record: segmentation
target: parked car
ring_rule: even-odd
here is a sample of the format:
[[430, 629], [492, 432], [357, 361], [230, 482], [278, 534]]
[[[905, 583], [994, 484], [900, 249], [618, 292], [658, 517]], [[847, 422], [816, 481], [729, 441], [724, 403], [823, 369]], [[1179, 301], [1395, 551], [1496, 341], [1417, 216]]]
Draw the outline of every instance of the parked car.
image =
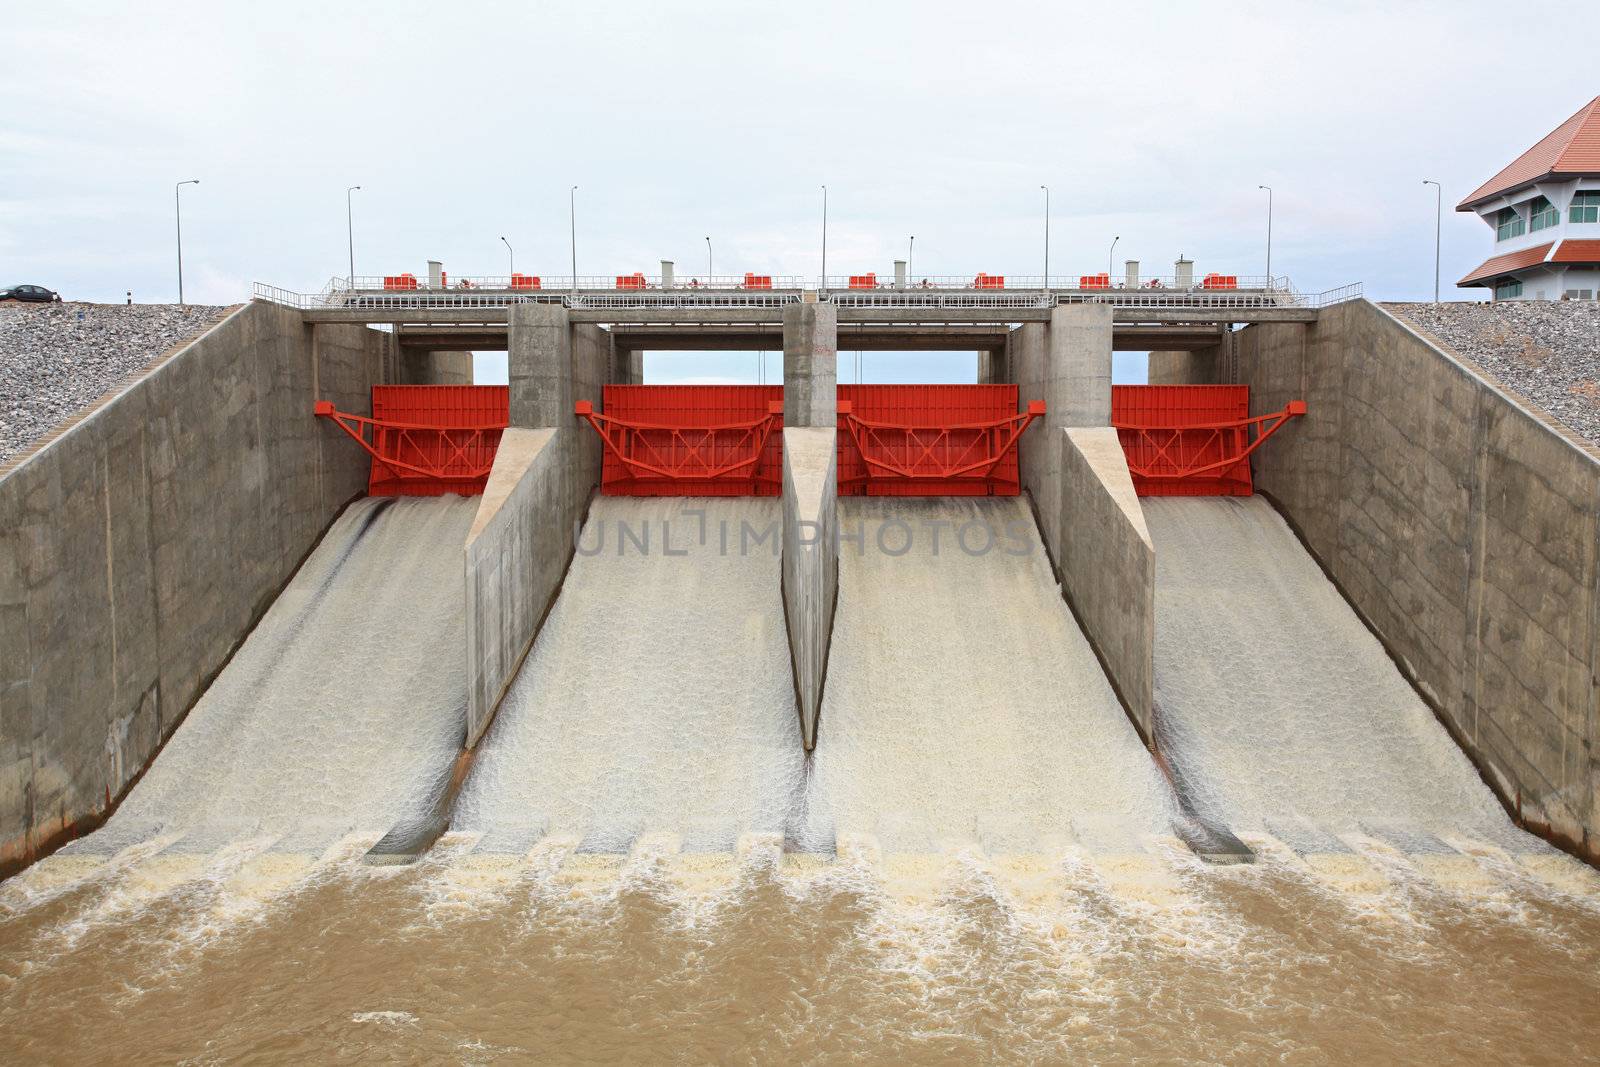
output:
[[42, 286], [27, 284], [20, 284], [0, 289], [0, 301], [45, 302], [43, 303], [61, 302], [62, 298], [59, 294]]

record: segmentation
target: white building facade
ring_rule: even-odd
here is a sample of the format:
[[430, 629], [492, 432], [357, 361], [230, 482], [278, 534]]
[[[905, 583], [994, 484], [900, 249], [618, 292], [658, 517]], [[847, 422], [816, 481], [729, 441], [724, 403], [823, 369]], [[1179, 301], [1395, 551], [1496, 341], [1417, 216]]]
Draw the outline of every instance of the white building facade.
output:
[[1476, 212], [1494, 235], [1494, 255], [1458, 282], [1458, 286], [1490, 288], [1495, 300], [1591, 300], [1600, 298], [1600, 96], [1596, 98], [1541, 141], [1463, 200], [1456, 210]]

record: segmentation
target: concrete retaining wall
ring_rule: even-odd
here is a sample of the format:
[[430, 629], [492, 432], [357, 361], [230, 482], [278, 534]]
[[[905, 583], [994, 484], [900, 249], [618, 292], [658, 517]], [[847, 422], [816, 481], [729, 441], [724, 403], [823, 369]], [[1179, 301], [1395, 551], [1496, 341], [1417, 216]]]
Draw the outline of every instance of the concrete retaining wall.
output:
[[383, 335], [357, 326], [306, 327], [294, 310], [256, 302], [238, 311], [0, 478], [0, 869], [23, 861], [107, 809], [167, 738], [344, 504], [366, 488], [368, 458], [336, 429], [310, 416], [316, 399], [331, 399], [343, 410], [365, 413], [383, 365]]
[[836, 603], [838, 552], [836, 430], [820, 428], [788, 428], [783, 431], [783, 493], [782, 588], [803, 743], [807, 752], [814, 748]]
[[1061, 431], [1061, 527], [1065, 532], [1056, 561], [1063, 591], [1079, 622], [1100, 657], [1109, 678], [1148, 744], [1152, 740], [1153, 674], [1155, 603], [1155, 552], [1116, 431], [1109, 428], [1070, 428]]
[[1310, 413], [1256, 454], [1255, 485], [1276, 501], [1326, 569], [1484, 768], [1495, 786], [1529, 823], [1600, 859], [1600, 605], [1596, 567], [1600, 548], [1600, 464], [1509, 397], [1381, 309], [1363, 300], [1324, 310], [1316, 326], [1266, 323], [1238, 333], [1239, 379], [1252, 386], [1252, 413], [1280, 409], [1288, 399], [1307, 399]]

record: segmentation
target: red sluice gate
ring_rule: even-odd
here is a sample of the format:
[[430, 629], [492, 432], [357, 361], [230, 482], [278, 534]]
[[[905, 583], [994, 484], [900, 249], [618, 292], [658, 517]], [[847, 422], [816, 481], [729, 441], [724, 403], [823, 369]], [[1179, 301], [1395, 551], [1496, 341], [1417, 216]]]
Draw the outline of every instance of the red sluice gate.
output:
[[990, 385], [844, 385], [838, 387], [838, 491], [840, 496], [1014, 496], [1019, 494], [1018, 441], [1030, 423], [1044, 414], [1044, 403], [1035, 401], [1019, 413], [1016, 384]]
[[[603, 448], [602, 492], [608, 495], [655, 496], [776, 496], [782, 491], [782, 386], [680, 386], [606, 385], [602, 395], [602, 412], [583, 400], [574, 409], [600, 436]], [[1022, 433], [1045, 409], [1037, 401], [1019, 413], [1015, 385], [839, 385], [837, 484], [841, 495], [1016, 495], [1020, 490], [1016, 449]]]
[[777, 496], [781, 491], [782, 386], [681, 386], [605, 385], [602, 394], [602, 412], [596, 412], [589, 401], [578, 401], [575, 411], [599, 433], [603, 449], [601, 491], [606, 495], [639, 496]]
[[483, 493], [503, 431], [509, 423], [509, 388], [505, 386], [415, 386], [388, 385], [371, 388], [371, 417], [338, 411], [332, 401], [317, 401], [314, 414], [332, 421], [372, 456], [368, 495], [410, 496], [471, 495]]
[[1117, 430], [1138, 496], [1248, 496], [1254, 493], [1249, 456], [1290, 419], [1307, 413], [1305, 401], [1291, 401], [1281, 411], [1250, 417], [1248, 385], [1163, 385], [1155, 386], [1112, 386], [1112, 424]]

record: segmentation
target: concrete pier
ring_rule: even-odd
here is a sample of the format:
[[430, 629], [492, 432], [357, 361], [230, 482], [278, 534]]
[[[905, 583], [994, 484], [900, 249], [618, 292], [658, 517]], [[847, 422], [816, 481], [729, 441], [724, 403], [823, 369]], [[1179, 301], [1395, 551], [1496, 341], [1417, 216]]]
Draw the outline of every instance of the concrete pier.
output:
[[1155, 623], [1155, 552], [1116, 431], [1110, 428], [1067, 428], [1062, 431], [1062, 529], [1071, 531], [1062, 541], [1056, 564], [1067, 599], [1106, 667], [1107, 674], [1148, 745], [1153, 739], [1153, 695]]
[[619, 367], [610, 333], [592, 324], [574, 324], [564, 306], [527, 304], [512, 308], [508, 336], [511, 428], [505, 431], [465, 552], [467, 639], [466, 644], [469, 684], [467, 747], [477, 744], [542, 626], [573, 556], [576, 533], [600, 480], [601, 447], [595, 435], [574, 416], [575, 402], [585, 400], [601, 410], [603, 386]]
[[783, 433], [783, 490], [782, 589], [803, 742], [807, 752], [814, 748], [832, 631], [837, 589], [838, 553], [836, 429], [830, 428], [786, 428]]
[[469, 686], [466, 743], [469, 748], [477, 743], [521, 664], [555, 598], [573, 552], [573, 512], [570, 507], [572, 470], [556, 440], [558, 430], [506, 429], [465, 547], [466, 653]]
[[1011, 333], [1005, 353], [987, 360], [988, 374], [1003, 369], [1018, 386], [1020, 405], [1043, 399], [1048, 413], [1029, 428], [1020, 445], [1020, 472], [1063, 592], [1147, 745], [1151, 740], [1154, 628], [1154, 554], [1122, 450], [1111, 427], [1112, 307], [1101, 304], [1077, 304], [1053, 308], [1049, 323], [1025, 323]]
[[833, 429], [837, 426], [837, 307], [830, 303], [802, 303], [787, 305], [783, 311], [784, 377], [784, 426], [789, 427], [819, 427]]

